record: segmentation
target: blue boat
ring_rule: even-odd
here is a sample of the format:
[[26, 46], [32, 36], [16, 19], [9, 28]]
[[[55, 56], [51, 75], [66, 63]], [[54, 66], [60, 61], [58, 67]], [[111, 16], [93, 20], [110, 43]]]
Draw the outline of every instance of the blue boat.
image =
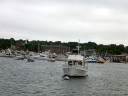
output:
[[86, 59], [87, 63], [98, 63], [96, 62], [98, 61], [93, 58], [89, 57], [87, 58]]

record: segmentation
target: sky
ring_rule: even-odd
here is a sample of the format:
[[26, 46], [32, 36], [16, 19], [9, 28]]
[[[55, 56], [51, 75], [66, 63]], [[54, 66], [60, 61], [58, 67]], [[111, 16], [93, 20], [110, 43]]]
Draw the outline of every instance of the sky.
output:
[[127, 3], [128, 5], [128, 0], [0, 0], [0, 38], [7, 38], [5, 39], [13, 38], [17, 40], [19, 39], [23, 39], [23, 40], [27, 39], [31, 41], [32, 40], [42, 40], [53, 41], [72, 42], [77, 42], [80, 40], [81, 43], [85, 43], [90, 41], [99, 44], [117, 44], [117, 45], [121, 44], [128, 45], [128, 8]]

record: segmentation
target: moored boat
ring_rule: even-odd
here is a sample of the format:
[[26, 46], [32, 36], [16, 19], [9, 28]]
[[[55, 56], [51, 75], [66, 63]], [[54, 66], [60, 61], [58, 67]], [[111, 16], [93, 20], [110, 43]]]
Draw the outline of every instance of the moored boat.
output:
[[104, 59], [100, 58], [99, 58], [97, 62], [98, 63], [105, 63]]
[[89, 57], [87, 59], [86, 57], [86, 62], [89, 63], [97, 63], [97, 60], [93, 59], [95, 58]]
[[55, 58], [49, 58], [47, 61], [51, 62], [55, 62]]
[[68, 58], [67, 62], [66, 62], [64, 66], [63, 64], [63, 70], [65, 75], [70, 76], [87, 76], [87, 70], [88, 68], [85, 64], [84, 57], [80, 55], [69, 55]]
[[13, 58], [16, 60], [24, 60], [24, 56], [20, 55]]
[[35, 60], [31, 58], [27, 58], [28, 62], [34, 62]]

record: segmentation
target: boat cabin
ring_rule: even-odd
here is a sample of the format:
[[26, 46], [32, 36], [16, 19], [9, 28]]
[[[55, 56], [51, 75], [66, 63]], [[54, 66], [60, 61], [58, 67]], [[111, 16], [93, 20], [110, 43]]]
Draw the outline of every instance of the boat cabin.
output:
[[77, 55], [69, 55], [68, 60], [68, 65], [70, 66], [74, 65], [78, 65], [85, 66], [85, 62], [83, 56]]

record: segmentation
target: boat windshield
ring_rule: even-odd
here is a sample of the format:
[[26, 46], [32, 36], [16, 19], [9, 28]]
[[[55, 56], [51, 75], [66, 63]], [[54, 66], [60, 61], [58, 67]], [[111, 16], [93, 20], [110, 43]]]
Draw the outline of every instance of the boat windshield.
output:
[[81, 65], [82, 67], [82, 62], [80, 61], [79, 60], [78, 65]]
[[71, 65], [69, 66], [74, 65], [81, 65], [82, 67], [82, 61], [70, 61], [72, 60], [68, 61], [68, 65]]

